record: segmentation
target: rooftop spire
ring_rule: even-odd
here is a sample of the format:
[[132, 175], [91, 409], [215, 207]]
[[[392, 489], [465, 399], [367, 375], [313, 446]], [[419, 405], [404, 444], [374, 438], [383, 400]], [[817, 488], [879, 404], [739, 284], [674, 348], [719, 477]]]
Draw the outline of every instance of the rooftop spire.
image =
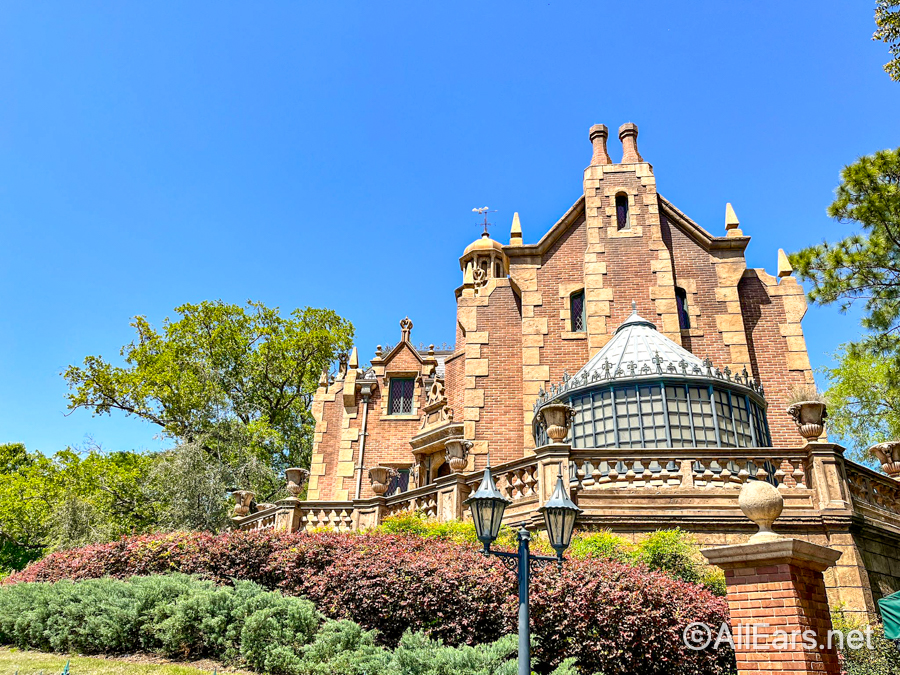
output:
[[522, 245], [523, 241], [522, 231], [518, 212], [515, 212], [513, 217], [510, 234], [510, 245]]

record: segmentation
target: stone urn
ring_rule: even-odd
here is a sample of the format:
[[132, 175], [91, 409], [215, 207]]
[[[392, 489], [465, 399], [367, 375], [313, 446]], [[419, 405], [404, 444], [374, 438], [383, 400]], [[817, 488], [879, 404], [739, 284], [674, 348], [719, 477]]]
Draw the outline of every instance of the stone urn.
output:
[[892, 478], [900, 480], [900, 441], [888, 441], [871, 446], [870, 451], [881, 462], [883, 471]]
[[827, 416], [827, 405], [821, 401], [808, 400], [794, 403], [787, 410], [788, 414], [792, 417], [801, 435], [809, 442], [814, 442], [824, 433], [825, 423]]
[[248, 515], [255, 495], [252, 491], [244, 490], [238, 490], [231, 493], [235, 503], [235, 505], [232, 516], [236, 518], [243, 517]]
[[568, 433], [571, 422], [574, 418], [575, 412], [572, 407], [564, 403], [550, 403], [541, 407], [538, 413], [538, 420], [545, 430], [552, 443], [557, 444], [564, 443], [566, 437]]
[[763, 542], [781, 538], [782, 537], [771, 530], [772, 523], [782, 514], [784, 504], [782, 495], [775, 487], [766, 481], [754, 480], [748, 480], [743, 486], [739, 496], [739, 505], [743, 513], [758, 526], [758, 532], [749, 539], [751, 543]]
[[302, 468], [293, 467], [285, 469], [285, 476], [287, 483], [287, 489], [293, 499], [298, 499], [303, 490], [303, 488], [307, 481], [309, 476], [309, 471]]
[[469, 452], [473, 445], [472, 441], [468, 441], [458, 438], [445, 440], [445, 454], [446, 460], [452, 472], [457, 474], [464, 472], [468, 464], [467, 460]]
[[369, 479], [370, 479], [373, 491], [378, 496], [383, 496], [387, 490], [394, 471], [387, 467], [376, 466], [368, 470]]

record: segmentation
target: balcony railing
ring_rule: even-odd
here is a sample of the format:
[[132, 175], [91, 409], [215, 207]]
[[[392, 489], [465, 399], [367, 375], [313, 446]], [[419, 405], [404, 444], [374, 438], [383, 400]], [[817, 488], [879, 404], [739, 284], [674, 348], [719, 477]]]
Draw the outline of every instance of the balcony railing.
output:
[[[802, 448], [634, 448], [572, 449], [562, 444], [540, 447], [534, 455], [491, 468], [499, 490], [512, 501], [504, 518], [510, 525], [537, 525], [540, 521], [538, 507], [549, 498], [559, 469], [567, 467], [572, 497], [584, 511], [579, 520], [585, 526], [692, 526], [706, 522], [710, 528], [727, 521], [730, 529], [751, 525], [738, 508], [739, 488], [750, 479], [766, 480], [776, 486], [784, 496], [785, 510], [779, 522], [783, 527], [803, 530], [827, 513], [831, 517], [850, 517], [855, 512], [874, 524], [900, 532], [900, 482], [844, 459], [841, 447], [826, 443], [812, 443]], [[390, 496], [339, 502], [303, 502], [288, 499], [269, 508], [233, 521], [237, 529], [313, 530], [322, 528], [345, 531], [377, 526], [386, 516], [413, 511], [443, 521], [469, 517], [462, 503], [482, 479], [480, 472], [440, 477], [435, 483]]]

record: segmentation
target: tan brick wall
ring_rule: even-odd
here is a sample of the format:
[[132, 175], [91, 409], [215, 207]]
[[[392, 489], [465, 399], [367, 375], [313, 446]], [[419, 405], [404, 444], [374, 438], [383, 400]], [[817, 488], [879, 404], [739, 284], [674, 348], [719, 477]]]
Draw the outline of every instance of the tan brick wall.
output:
[[[485, 332], [490, 337], [485, 344], [469, 343], [466, 348], [467, 362], [485, 364], [474, 377], [473, 383], [467, 375], [464, 396], [466, 422], [475, 417], [475, 450], [489, 450], [492, 463], [499, 463], [519, 458], [523, 455], [520, 406], [522, 398], [522, 350], [521, 315], [518, 301], [509, 282], [504, 279], [492, 292], [487, 305], [478, 309], [478, 333]], [[480, 454], [475, 457], [475, 469], [484, 467]]]
[[804, 445], [794, 423], [786, 411], [790, 389], [795, 385], [813, 382], [813, 375], [806, 350], [800, 321], [806, 309], [806, 303], [799, 285], [793, 278], [785, 278], [780, 281], [761, 270], [747, 270], [739, 283], [740, 299], [753, 378], [763, 385], [768, 406], [767, 415], [774, 446], [795, 447]]

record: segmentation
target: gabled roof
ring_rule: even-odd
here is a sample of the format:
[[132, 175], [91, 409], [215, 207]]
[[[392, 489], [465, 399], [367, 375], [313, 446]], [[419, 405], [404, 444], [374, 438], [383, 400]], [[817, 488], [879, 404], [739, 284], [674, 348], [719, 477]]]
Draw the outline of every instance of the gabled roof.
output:
[[[749, 242], [750, 237], [746, 236], [718, 237], [713, 235], [690, 218], [661, 195], [657, 194], [660, 212], [672, 224], [706, 250], [723, 250], [731, 249], [744, 250]], [[503, 246], [503, 250], [510, 258], [534, 255], [544, 255], [566, 230], [584, 216], [585, 208], [585, 199], [583, 193], [579, 198], [567, 211], [545, 234], [536, 244], [510, 245]]]
[[585, 201], [583, 193], [579, 198], [536, 244], [526, 244], [514, 246], [510, 245], [503, 246], [503, 251], [510, 257], [515, 257], [544, 254], [572, 224], [576, 222], [584, 215]]
[[750, 236], [717, 237], [710, 233], [686, 215], [661, 195], [657, 195], [661, 214], [665, 216], [667, 220], [705, 249], [710, 250], [735, 249], [744, 250], [749, 242]]

